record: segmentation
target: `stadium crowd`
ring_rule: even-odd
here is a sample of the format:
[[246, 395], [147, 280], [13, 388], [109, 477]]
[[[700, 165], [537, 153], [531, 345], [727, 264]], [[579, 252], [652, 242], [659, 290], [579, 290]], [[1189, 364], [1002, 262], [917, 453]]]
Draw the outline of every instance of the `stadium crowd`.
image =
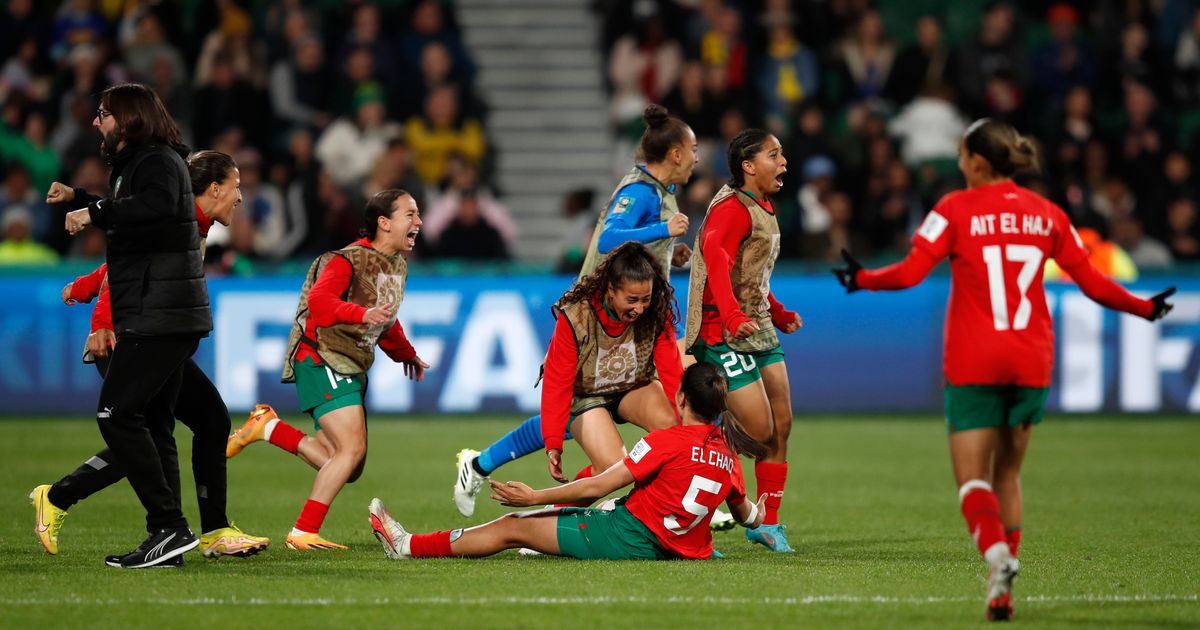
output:
[[[1193, 0], [1064, 3], [924, 0], [908, 2], [761, 0], [597, 0], [593, 6], [601, 17], [612, 126], [619, 142], [613, 173], [627, 169], [645, 103], [659, 102], [693, 126], [703, 145], [701, 169], [678, 196], [695, 232], [713, 192], [727, 176], [723, 150], [729, 138], [747, 126], [763, 125], [783, 139], [791, 170], [777, 202], [784, 257], [832, 261], [843, 246], [868, 256], [899, 256], [923, 215], [945, 192], [962, 185], [955, 166], [958, 141], [969, 119], [999, 117], [1041, 141], [1043, 174], [1020, 181], [1059, 203], [1095, 243], [1148, 270], [1200, 258], [1195, 162], [1200, 156], [1200, 10]], [[472, 87], [476, 68], [457, 28], [452, 3], [437, 0], [133, 1], [101, 0], [7, 1], [0, 18], [0, 265], [102, 255], [102, 234], [70, 241], [61, 229], [62, 217], [42, 202], [47, 186], [56, 179], [103, 194], [108, 182], [91, 124], [100, 90], [129, 79], [154, 86], [194, 148], [210, 148], [233, 154], [241, 168], [245, 204], [231, 228], [210, 234], [212, 273], [236, 272], [259, 260], [301, 258], [354, 240], [364, 200], [376, 191], [398, 186], [415, 192], [427, 219], [417, 255], [427, 257], [507, 259], [518, 230], [490, 176], [494, 150], [486, 134], [487, 106]], [[579, 250], [608, 191], [577, 191], [563, 203], [580, 229], [564, 235], [564, 250]]]
[[189, 147], [215, 149], [234, 156], [240, 168], [244, 204], [230, 227], [209, 233], [211, 272], [236, 271], [255, 261], [305, 257], [356, 240], [364, 201], [379, 190], [401, 186], [421, 198], [429, 226], [422, 239], [422, 256], [506, 258], [516, 229], [506, 210], [484, 186], [490, 148], [483, 128], [487, 109], [473, 91], [474, 63], [459, 34], [451, 5], [433, 0], [402, 2], [243, 2], [236, 0], [161, 2], [67, 0], [58, 3], [9, 0], [0, 17], [0, 263], [51, 262], [61, 257], [102, 257], [104, 236], [92, 229], [88, 237], [70, 241], [62, 228], [62, 209], [53, 210], [43, 202], [50, 182], [59, 180], [106, 195], [107, 171], [99, 156], [99, 135], [90, 128], [102, 89], [130, 80], [152, 85], [180, 125]]

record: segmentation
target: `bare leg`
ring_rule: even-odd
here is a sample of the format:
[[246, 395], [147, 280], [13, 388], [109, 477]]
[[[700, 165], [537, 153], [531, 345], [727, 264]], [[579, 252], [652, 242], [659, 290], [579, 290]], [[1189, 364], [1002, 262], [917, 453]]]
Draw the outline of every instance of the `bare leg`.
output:
[[1002, 519], [1007, 530], [1021, 526], [1023, 506], [1019, 474], [1027, 450], [1033, 427], [1032, 423], [1013, 427], [1007, 427], [1000, 430], [998, 442], [998, 449], [995, 458], [993, 487], [1000, 505]]
[[774, 431], [774, 424], [771, 407], [763, 382], [759, 380], [730, 393], [727, 398], [729, 409], [741, 424], [749, 436], [761, 442], [769, 444], [773, 443]]
[[484, 557], [509, 549], [526, 547], [546, 554], [561, 555], [557, 538], [557, 525], [558, 515], [556, 510], [546, 510], [526, 516], [518, 514], [508, 514], [483, 525], [464, 530], [459, 538], [451, 543], [451, 550], [456, 557]]
[[648, 432], [660, 429], [669, 428], [677, 424], [676, 412], [673, 403], [668, 400], [659, 381], [653, 381], [648, 384], [626, 394], [619, 405], [618, 411], [621, 417]]
[[309, 498], [327, 505], [330, 504], [361, 462], [366, 452], [366, 433], [364, 409], [360, 406], [350, 406], [337, 409], [324, 415], [319, 419], [322, 429], [318, 434], [318, 440], [325, 439], [332, 447], [331, 455], [318, 471]]
[[298, 445], [297, 452], [298, 457], [313, 468], [319, 470], [327, 463], [334, 451], [332, 444], [321, 430], [313, 435], [306, 435]]
[[787, 463], [787, 444], [792, 425], [792, 411], [789, 381], [785, 363], [779, 362], [761, 368], [762, 380], [770, 408], [774, 431], [769, 445], [770, 449], [763, 461], [774, 463]]
[[622, 459], [625, 455], [624, 443], [608, 411], [603, 408], [594, 408], [584, 413], [574, 420], [571, 427], [572, 436], [584, 451], [592, 465], [593, 470], [599, 472], [605, 470]]
[[973, 480], [982, 480], [992, 485], [993, 479], [993, 463], [999, 440], [999, 430], [994, 428], [959, 431], [952, 434], [949, 439], [953, 472], [955, 476], [957, 487], [961, 487], [967, 482]]

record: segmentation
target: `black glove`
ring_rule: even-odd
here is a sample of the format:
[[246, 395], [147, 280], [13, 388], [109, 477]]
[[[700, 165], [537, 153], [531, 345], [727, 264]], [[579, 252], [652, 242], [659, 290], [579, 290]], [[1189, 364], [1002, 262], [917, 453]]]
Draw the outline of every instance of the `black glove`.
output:
[[1167, 315], [1173, 309], [1173, 305], [1165, 300], [1176, 292], [1176, 287], [1171, 287], [1149, 298], [1153, 304], [1153, 310], [1151, 314], [1147, 319], [1150, 321], [1158, 321]]
[[835, 276], [841, 285], [846, 288], [847, 293], [851, 293], [860, 289], [855, 280], [856, 274], [863, 267], [844, 247], [841, 251], [842, 256], [848, 265], [843, 268], [833, 268], [831, 271]]

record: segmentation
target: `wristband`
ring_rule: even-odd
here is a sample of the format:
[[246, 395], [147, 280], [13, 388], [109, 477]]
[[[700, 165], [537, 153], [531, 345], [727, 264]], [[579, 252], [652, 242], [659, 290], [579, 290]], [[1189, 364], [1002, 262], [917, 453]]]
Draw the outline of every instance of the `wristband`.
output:
[[756, 503], [750, 502], [747, 498], [747, 502], [750, 506], [750, 511], [745, 521], [738, 521], [744, 528], [753, 528], [753, 525], [757, 518], [758, 514], [758, 508]]

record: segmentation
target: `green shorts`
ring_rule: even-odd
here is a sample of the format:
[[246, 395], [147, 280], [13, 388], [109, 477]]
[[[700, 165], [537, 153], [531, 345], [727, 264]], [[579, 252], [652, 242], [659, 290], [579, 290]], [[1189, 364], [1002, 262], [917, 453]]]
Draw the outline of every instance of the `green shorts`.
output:
[[720, 367], [728, 382], [728, 391], [732, 392], [761, 379], [761, 368], [785, 360], [781, 346], [766, 350], [748, 353], [739, 352], [731, 348], [724, 342], [714, 345], [709, 345], [700, 340], [687, 351], [696, 357], [697, 361], [711, 364]]
[[312, 417], [315, 429], [320, 430], [318, 419], [328, 413], [340, 408], [364, 404], [364, 394], [367, 379], [365, 373], [350, 376], [340, 375], [324, 364], [315, 364], [309, 357], [302, 361], [292, 360], [297, 391], [301, 409]]
[[557, 538], [560, 551], [563, 555], [584, 560], [604, 559], [609, 560], [655, 560], [668, 559], [672, 557], [658, 542], [653, 533], [627, 510], [622, 499], [612, 512], [589, 508], [560, 508], [557, 523]]
[[971, 385], [955, 386], [947, 384], [944, 393], [945, 409], [948, 431], [952, 432], [983, 428], [995, 428], [1028, 424], [1038, 424], [1042, 421], [1049, 387], [1026, 387], [1011, 385]]
[[568, 435], [571, 431], [573, 421], [587, 411], [597, 408], [603, 408], [608, 410], [614, 422], [618, 424], [622, 424], [628, 422], [619, 415], [619, 405], [628, 392], [618, 392], [618, 393], [599, 396], [573, 397], [567, 427]]

